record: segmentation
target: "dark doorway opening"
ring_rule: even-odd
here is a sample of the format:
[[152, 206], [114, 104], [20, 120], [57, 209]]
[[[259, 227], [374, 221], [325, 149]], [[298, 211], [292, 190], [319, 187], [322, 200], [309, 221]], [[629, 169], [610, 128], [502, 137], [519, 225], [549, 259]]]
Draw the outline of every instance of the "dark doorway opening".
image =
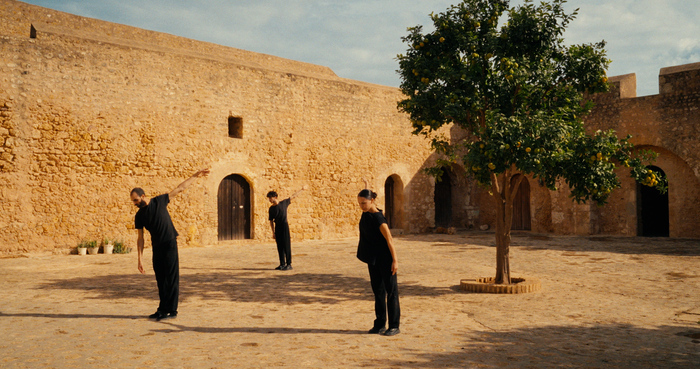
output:
[[[530, 198], [530, 187], [527, 178], [523, 177], [513, 202], [513, 214], [511, 230], [531, 230]], [[511, 186], [513, 186], [521, 174], [516, 174], [511, 179]]]
[[385, 208], [384, 210], [388, 225], [390, 229], [403, 228], [403, 184], [399, 176], [396, 174], [389, 176], [385, 182], [384, 188], [385, 192]]
[[[651, 237], [669, 237], [669, 206], [668, 191], [663, 194], [654, 188], [642, 185], [637, 182], [637, 204], [638, 226], [638, 236]], [[659, 168], [655, 166], [648, 166], [647, 168], [663, 174], [665, 173]]]
[[246, 179], [235, 173], [224, 178], [219, 186], [218, 193], [218, 240], [222, 241], [224, 240], [251, 239], [251, 194], [250, 187]]
[[436, 178], [434, 193], [435, 213], [435, 226], [444, 228], [449, 227], [452, 221], [452, 184], [450, 172], [446, 170], [439, 179]]
[[388, 177], [385, 183], [385, 215], [389, 228], [394, 228], [394, 181], [392, 177]]

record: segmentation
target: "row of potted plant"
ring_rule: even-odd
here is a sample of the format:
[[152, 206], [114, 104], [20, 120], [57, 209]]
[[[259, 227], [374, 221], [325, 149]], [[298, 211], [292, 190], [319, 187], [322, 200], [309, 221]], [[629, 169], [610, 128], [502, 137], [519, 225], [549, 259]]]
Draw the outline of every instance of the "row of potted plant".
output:
[[93, 255], [99, 253], [100, 246], [102, 246], [104, 254], [110, 254], [114, 253], [123, 254], [131, 252], [131, 248], [127, 248], [122, 240], [114, 240], [107, 238], [103, 238], [102, 245], [98, 244], [98, 240], [84, 240], [80, 241], [77, 247], [78, 255], [84, 255], [89, 254]]

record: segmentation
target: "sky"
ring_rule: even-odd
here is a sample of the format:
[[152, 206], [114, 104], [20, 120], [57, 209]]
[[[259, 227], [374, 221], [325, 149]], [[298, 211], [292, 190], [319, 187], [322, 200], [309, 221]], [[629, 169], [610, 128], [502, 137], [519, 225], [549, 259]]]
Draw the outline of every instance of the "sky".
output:
[[[396, 55], [406, 52], [407, 46], [400, 39], [407, 34], [407, 27], [423, 25], [425, 30], [433, 29], [429, 14], [442, 12], [459, 1], [455, 0], [24, 0], [24, 2], [79, 15], [267, 54], [329, 67], [340, 77], [395, 87], [400, 83]], [[578, 17], [570, 24], [564, 36], [567, 44], [591, 43], [605, 40], [607, 53], [612, 62], [608, 71], [609, 76], [637, 73], [637, 96], [658, 94], [658, 71], [664, 67], [700, 62], [700, 0], [569, 0], [565, 7], [569, 13], [579, 7]], [[512, 0], [510, 5], [519, 5], [523, 0]]]

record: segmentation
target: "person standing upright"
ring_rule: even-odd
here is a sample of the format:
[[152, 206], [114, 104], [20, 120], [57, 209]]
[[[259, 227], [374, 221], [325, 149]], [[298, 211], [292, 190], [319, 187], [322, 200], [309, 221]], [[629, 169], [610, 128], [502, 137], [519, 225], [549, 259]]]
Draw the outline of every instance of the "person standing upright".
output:
[[209, 169], [204, 169], [197, 172], [170, 192], [148, 199], [146, 198], [144, 190], [138, 187], [132, 189], [130, 196], [132, 201], [139, 209], [135, 216], [135, 227], [138, 231], [137, 245], [138, 255], [138, 269], [143, 275], [145, 272], [142, 261], [144, 245], [144, 228], [150, 232], [153, 252], [152, 261], [158, 287], [160, 303], [156, 312], [150, 315], [148, 319], [160, 320], [177, 317], [177, 312], [179, 293], [179, 261], [177, 245], [177, 238], [178, 234], [172, 222], [167, 206], [172, 198], [184, 190], [199, 177], [203, 177], [209, 174]]
[[281, 201], [278, 200], [278, 194], [274, 191], [267, 192], [267, 197], [272, 205], [269, 209], [269, 219], [273, 237], [276, 242], [280, 263], [276, 270], [292, 270], [291, 237], [287, 217], [287, 209], [293, 199], [308, 187], [304, 185], [301, 190], [297, 191], [288, 198]]
[[[358, 195], [358, 205], [363, 212], [359, 224], [360, 235], [357, 252], [357, 258], [368, 265], [371, 286], [375, 299], [375, 316], [374, 325], [367, 333], [374, 334], [383, 334], [387, 336], [392, 336], [400, 333], [399, 327], [400, 323], [400, 309], [397, 279], [398, 263], [392, 236], [386, 220], [382, 212], [377, 207], [375, 202], [377, 195], [369, 187], [367, 181], [363, 179], [366, 187]], [[388, 315], [388, 330], [386, 327]]]

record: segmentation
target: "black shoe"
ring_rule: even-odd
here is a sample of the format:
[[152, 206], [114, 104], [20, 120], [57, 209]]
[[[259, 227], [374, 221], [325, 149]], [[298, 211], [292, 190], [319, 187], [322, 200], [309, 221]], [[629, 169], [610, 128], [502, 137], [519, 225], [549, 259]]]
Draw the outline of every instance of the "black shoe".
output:
[[274, 269], [277, 270], [284, 270], [285, 265], [284, 267], [284, 265], [279, 265], [279, 266]]
[[390, 328], [384, 332], [383, 335], [388, 336], [392, 336], [400, 333], [400, 332], [399, 328]]
[[162, 319], [163, 316], [168, 315], [159, 311], [156, 311], [155, 313], [148, 316], [148, 319], [153, 319], [158, 321], [158, 320]]
[[285, 265], [282, 269], [283, 270], [292, 270], [293, 268], [291, 264], [289, 264]]
[[367, 332], [370, 334], [383, 334], [386, 330], [386, 328], [384, 327], [374, 327]]
[[176, 312], [172, 312], [165, 314], [161, 314], [161, 316], [157, 318], [156, 317], [156, 321], [160, 321], [162, 320], [176, 318], [178, 313]]

